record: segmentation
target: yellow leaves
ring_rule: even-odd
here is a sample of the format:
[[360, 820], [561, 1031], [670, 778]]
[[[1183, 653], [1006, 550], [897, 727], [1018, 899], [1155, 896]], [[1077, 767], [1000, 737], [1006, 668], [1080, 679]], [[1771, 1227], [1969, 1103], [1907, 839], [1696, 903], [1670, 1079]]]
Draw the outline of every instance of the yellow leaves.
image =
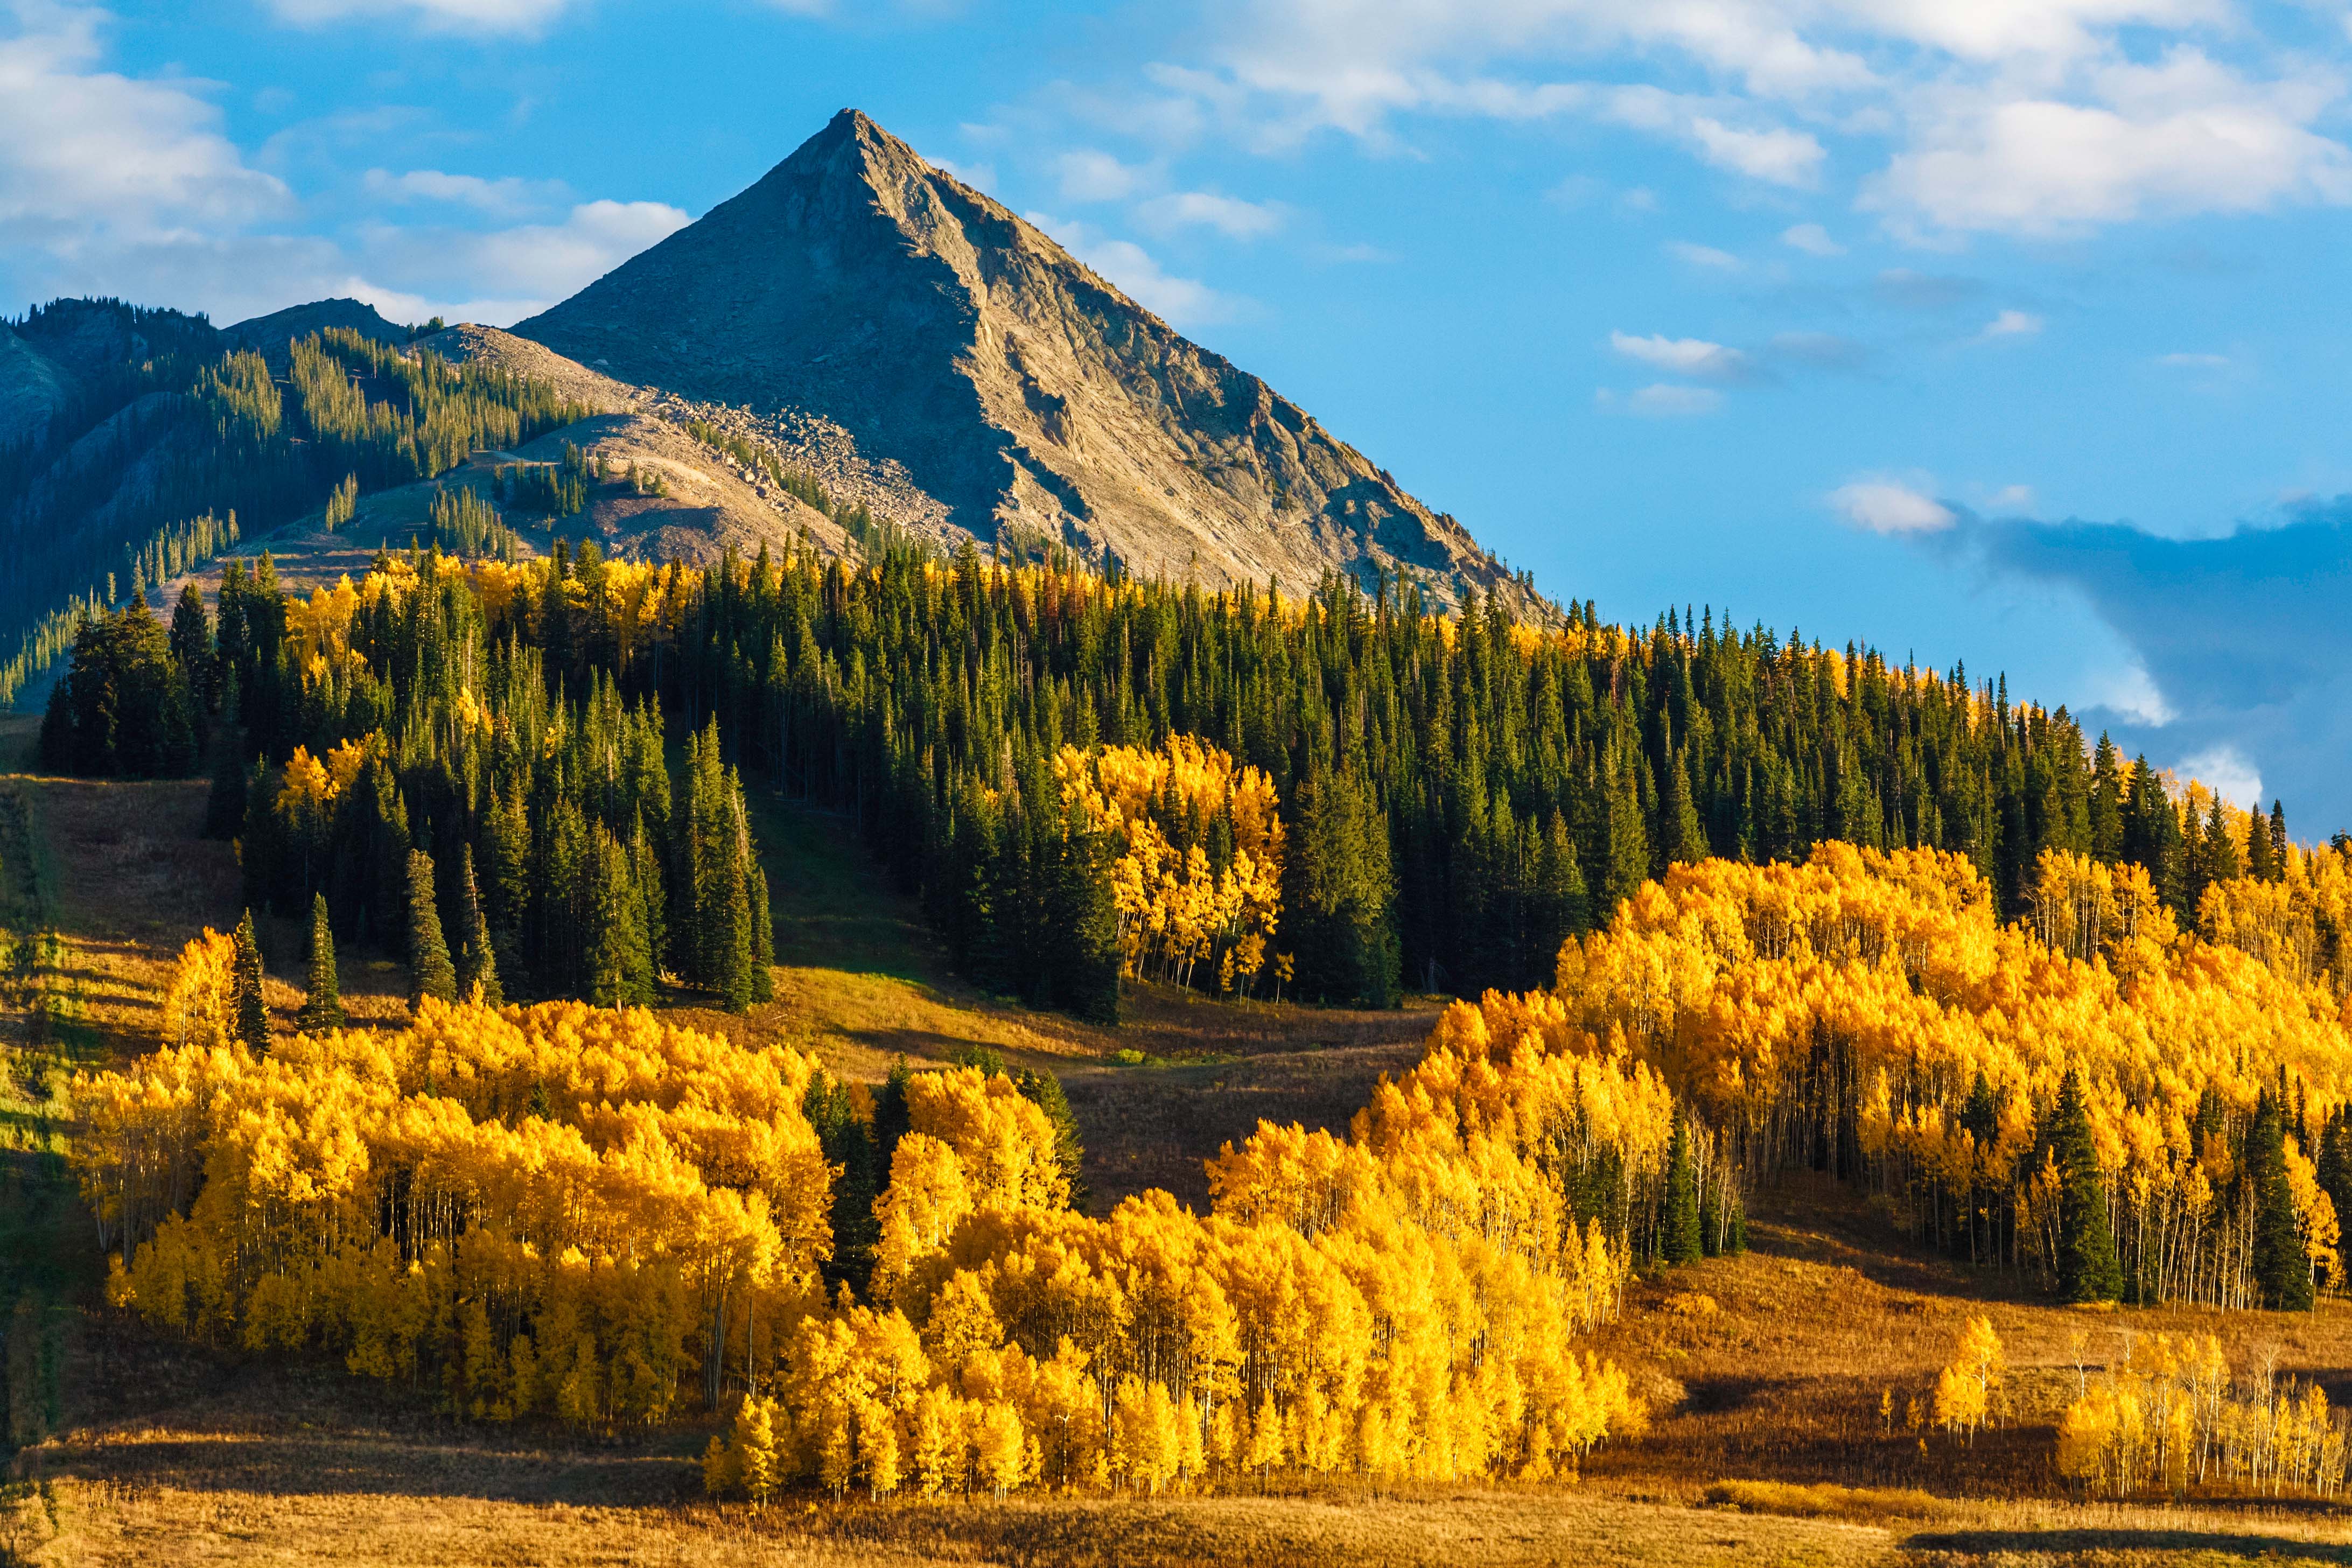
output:
[[2190, 1484], [2215, 1480], [2236, 1483], [2274, 1496], [2294, 1489], [2331, 1495], [2341, 1488], [2346, 1475], [2346, 1438], [2321, 1388], [2278, 1383], [2266, 1364], [2236, 1384], [2218, 1337], [2158, 1334], [2126, 1339], [2117, 1360], [2067, 1408], [2059, 1425], [2055, 1460], [2059, 1471], [2094, 1494], [2123, 1498], [2147, 1492], [2182, 1493]]
[[1974, 1434], [1990, 1420], [1991, 1395], [2000, 1384], [2005, 1363], [2001, 1343], [1988, 1317], [1971, 1317], [1964, 1330], [1952, 1362], [1939, 1371], [1933, 1393], [1933, 1419], [1949, 1433], [1973, 1440]]
[[[1222, 990], [1250, 989], [1265, 965], [1279, 916], [1285, 834], [1271, 778], [1195, 737], [1175, 734], [1158, 752], [1114, 746], [1091, 754], [1065, 746], [1054, 767], [1065, 800], [1081, 805], [1094, 828], [1113, 837], [1121, 848], [1109, 874], [1127, 969], [1187, 984], [1201, 960], [1213, 960]], [[1223, 865], [1213, 863], [1206, 841], [1215, 840]]]
[[916, 1075], [907, 1087], [909, 1124], [914, 1131], [941, 1141], [959, 1160], [974, 1207], [1058, 1209], [1068, 1202], [1068, 1180], [1058, 1161], [1054, 1126], [1041, 1108], [1023, 1095], [1009, 1076], [968, 1067]]
[[576, 1422], [657, 1419], [703, 1321], [694, 1298], [736, 1293], [771, 1345], [816, 1286], [816, 1263], [830, 1251], [831, 1171], [799, 1107], [813, 1068], [806, 1058], [665, 1026], [645, 1010], [599, 1010], [572, 1002], [504, 1010], [427, 1003], [408, 1030], [300, 1036], [258, 1064], [225, 1041], [226, 1025], [205, 1020], [230, 944], [209, 933], [184, 956], [173, 1020], [189, 1040], [77, 1086], [89, 1131], [76, 1150], [87, 1192], [136, 1245], [121, 1272], [123, 1298], [156, 1323], [264, 1348], [322, 1341], [362, 1375], [404, 1376], [430, 1335], [473, 1333], [455, 1300], [467, 1291], [502, 1290], [506, 1341], [445, 1345], [432, 1352], [471, 1368], [468, 1409], [551, 1407]]

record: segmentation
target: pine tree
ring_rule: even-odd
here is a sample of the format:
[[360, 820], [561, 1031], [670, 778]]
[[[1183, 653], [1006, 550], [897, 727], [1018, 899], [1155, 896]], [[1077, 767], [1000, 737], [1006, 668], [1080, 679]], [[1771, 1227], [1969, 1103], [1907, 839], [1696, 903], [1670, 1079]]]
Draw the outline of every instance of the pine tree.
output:
[[2251, 1266], [2263, 1306], [2281, 1310], [2310, 1310], [2314, 1299], [2310, 1262], [2303, 1246], [2285, 1166], [2284, 1108], [2279, 1098], [2266, 1089], [2260, 1098], [2246, 1145], [2247, 1168], [2255, 1205]]
[[493, 1007], [503, 1005], [503, 998], [488, 923], [476, 881], [471, 845], [461, 847], [459, 909], [460, 946], [454, 963], [457, 995]]
[[584, 901], [587, 998], [600, 1005], [641, 1005], [652, 1000], [652, 965], [646, 941], [641, 898], [635, 886], [627, 852], [599, 823], [593, 830], [593, 841], [586, 865], [587, 879]]
[[2269, 824], [2258, 809], [2249, 813], [2244, 876], [2262, 881], [2276, 881], [2284, 876], [2284, 868], [2269, 830]]
[[1399, 994], [1400, 963], [1392, 913], [1394, 885], [1385, 823], [1367, 782], [1352, 770], [1334, 768], [1299, 785], [1297, 827], [1286, 868], [1290, 886], [1286, 917], [1298, 959], [1299, 986], [1302, 994], [1371, 1006], [1389, 1006]]
[[407, 953], [412, 973], [411, 1003], [413, 1008], [427, 997], [450, 1002], [457, 998], [457, 977], [446, 942], [436, 900], [434, 867], [431, 858], [422, 850], [412, 850], [407, 857]]
[[2058, 1250], [2058, 1287], [2061, 1299], [2072, 1302], [2112, 1301], [2120, 1297], [2123, 1284], [2108, 1215], [2104, 1184], [2079, 1073], [2071, 1068], [2063, 1080], [2052, 1123], [2052, 1140], [2061, 1179]]
[[268, 1015], [264, 994], [264, 967], [250, 908], [246, 909], [234, 935], [235, 952], [234, 980], [236, 1035], [256, 1056], [267, 1055], [270, 1045]]
[[1660, 1252], [1666, 1264], [1678, 1266], [1698, 1261], [1704, 1253], [1699, 1199], [1687, 1120], [1677, 1116], [1672, 1136], [1667, 1170], [1665, 1201], [1660, 1222]]
[[323, 894], [313, 894], [310, 960], [306, 997], [297, 1019], [300, 1030], [315, 1034], [341, 1026], [345, 1017], [340, 1000], [338, 972], [328, 903]]
[[2274, 797], [2269, 822], [2273, 880], [2284, 880], [2290, 858], [2289, 847], [2282, 801]]

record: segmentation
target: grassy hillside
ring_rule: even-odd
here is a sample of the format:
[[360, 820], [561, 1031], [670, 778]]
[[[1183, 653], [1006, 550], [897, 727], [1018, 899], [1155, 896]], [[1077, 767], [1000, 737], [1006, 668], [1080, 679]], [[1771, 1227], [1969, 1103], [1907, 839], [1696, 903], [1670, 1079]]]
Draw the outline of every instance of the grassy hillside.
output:
[[[2218, 1331], [2241, 1364], [2263, 1360], [2352, 1398], [2352, 1306], [2331, 1300], [2309, 1318], [2176, 1309], [2115, 1314], [2073, 1312], [1900, 1244], [1847, 1191], [1801, 1181], [1756, 1197], [1749, 1252], [1643, 1280], [1594, 1347], [1630, 1367], [1655, 1411], [1648, 1436], [1600, 1449], [1573, 1487], [1371, 1490], [1349, 1483], [1266, 1496], [773, 1506], [761, 1512], [701, 1501], [694, 1459], [708, 1432], [686, 1423], [619, 1443], [578, 1439], [554, 1427], [454, 1428], [414, 1400], [318, 1361], [209, 1354], [160, 1342], [96, 1305], [90, 1226], [62, 1166], [62, 1079], [75, 1068], [145, 1048], [179, 942], [237, 917], [234, 853], [198, 837], [205, 785], [52, 780], [19, 772], [0, 775], [0, 924], [8, 933], [0, 1109], [0, 1285], [16, 1343], [33, 1345], [42, 1430], [15, 1459], [0, 1526], [0, 1563], [636, 1562], [830, 1564], [1527, 1563], [1561, 1561], [1791, 1564], [2352, 1561], [2352, 1531], [2336, 1506], [2241, 1500], [2161, 1510], [2069, 1502], [2049, 1463], [2053, 1420], [2083, 1378], [2124, 1354], [2126, 1333]], [[756, 803], [781, 958], [775, 1002], [738, 1018], [672, 995], [664, 1005], [706, 1027], [795, 1043], [850, 1077], [878, 1079], [897, 1056], [936, 1063], [974, 1046], [1061, 1074], [1083, 1129], [1096, 1207], [1151, 1184], [1204, 1205], [1200, 1159], [1265, 1118], [1340, 1126], [1382, 1074], [1415, 1060], [1434, 1006], [1380, 1014], [1199, 1000], [1155, 987], [1130, 988], [1128, 1023], [1109, 1031], [1003, 1003], [957, 982], [914, 908], [885, 890], [845, 820], [770, 796]], [[1994, 1428], [1967, 1446], [1906, 1422], [1971, 1313], [1993, 1319], [2011, 1363]], [[403, 1015], [405, 973], [378, 953], [342, 953], [344, 999], [360, 1018]], [[278, 923], [263, 929], [277, 1026], [290, 1030], [299, 994], [300, 933]], [[30, 721], [0, 723], [0, 760], [18, 765]]]

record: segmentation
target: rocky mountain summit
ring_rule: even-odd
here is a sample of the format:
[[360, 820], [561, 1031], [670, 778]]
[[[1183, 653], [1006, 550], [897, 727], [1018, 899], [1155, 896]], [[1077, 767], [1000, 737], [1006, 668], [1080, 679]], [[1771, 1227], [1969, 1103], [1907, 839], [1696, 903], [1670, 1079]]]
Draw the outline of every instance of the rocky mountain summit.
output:
[[1185, 339], [1010, 210], [932, 166], [860, 112], [845, 110], [754, 185], [515, 331], [591, 370], [659, 395], [727, 405], [772, 444], [898, 525], [938, 536], [1059, 543], [1099, 563], [1225, 585], [1276, 579], [1296, 593], [1334, 570], [1368, 583], [1375, 570], [1406, 574], [1447, 605], [1471, 586], [1526, 603], [1524, 587], [1451, 517], [1434, 512], [1264, 382]]

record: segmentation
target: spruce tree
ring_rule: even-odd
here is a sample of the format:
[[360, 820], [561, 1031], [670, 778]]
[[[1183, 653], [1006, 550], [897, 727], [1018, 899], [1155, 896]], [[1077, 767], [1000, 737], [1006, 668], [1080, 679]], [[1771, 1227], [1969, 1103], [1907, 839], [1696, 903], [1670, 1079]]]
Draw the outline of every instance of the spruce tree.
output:
[[235, 839], [244, 832], [247, 814], [247, 767], [240, 758], [240, 749], [232, 728], [225, 723], [215, 739], [215, 763], [203, 832], [206, 838], [223, 840]]
[[312, 912], [309, 969], [305, 1000], [297, 1019], [300, 1029], [310, 1034], [339, 1028], [345, 1017], [340, 1000], [338, 971], [328, 905], [323, 894], [314, 894]]
[[2273, 880], [2284, 880], [2290, 858], [2282, 801], [2274, 797], [2269, 823], [2269, 834], [2272, 846]]
[[234, 982], [236, 1035], [255, 1056], [267, 1055], [270, 1045], [268, 1015], [264, 992], [264, 969], [251, 910], [245, 910], [234, 936]]
[[1686, 1119], [1676, 1117], [1670, 1147], [1664, 1203], [1660, 1222], [1660, 1253], [1666, 1264], [1678, 1266], [1698, 1261], [1704, 1254], [1697, 1179]]
[[2060, 1173], [2058, 1285], [2060, 1298], [2070, 1302], [2112, 1301], [2120, 1298], [2123, 1283], [2108, 1215], [2103, 1179], [2078, 1071], [2070, 1068], [2062, 1082], [2052, 1124], [2052, 1141]]
[[411, 850], [407, 858], [407, 953], [412, 973], [411, 1003], [413, 1008], [427, 998], [451, 1002], [457, 998], [457, 977], [445, 938], [436, 899], [434, 863], [423, 850]]
[[641, 1005], [652, 1000], [652, 964], [646, 946], [641, 901], [625, 849], [600, 824], [595, 826], [586, 864], [585, 934], [588, 1000], [604, 1006]]
[[2247, 1167], [2255, 1206], [2252, 1257], [2252, 1274], [2263, 1305], [2279, 1310], [2309, 1310], [2315, 1300], [2309, 1259], [2303, 1246], [2285, 1167], [2284, 1109], [2280, 1098], [2266, 1089], [2260, 1099], [2246, 1146]]
[[502, 1005], [503, 998], [488, 923], [475, 878], [472, 846], [467, 845], [461, 847], [461, 858], [458, 914], [460, 943], [454, 965], [458, 996], [493, 1007]]

